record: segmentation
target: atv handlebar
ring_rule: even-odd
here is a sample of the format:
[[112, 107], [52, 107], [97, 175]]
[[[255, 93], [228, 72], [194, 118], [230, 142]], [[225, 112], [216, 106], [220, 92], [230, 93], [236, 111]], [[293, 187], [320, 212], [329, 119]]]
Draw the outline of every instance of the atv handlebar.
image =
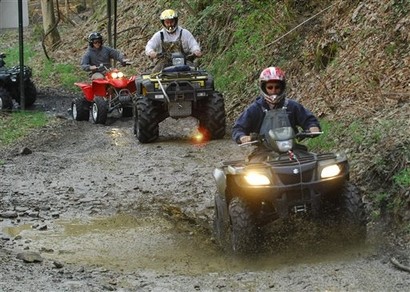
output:
[[[97, 68], [97, 70], [101, 70], [108, 71], [112, 70], [114, 68], [110, 68], [106, 67], [102, 62]], [[131, 65], [134, 63], [128, 60], [123, 60], [125, 61], [121, 62], [121, 65], [125, 67], [126, 66]]]
[[[300, 132], [295, 135], [295, 138], [299, 141], [301, 141], [305, 139], [306, 138], [314, 138], [324, 133], [322, 132], [313, 132], [303, 131], [305, 132]], [[251, 145], [263, 142], [264, 139], [263, 135], [261, 135], [257, 133], [250, 133], [251, 141], [239, 144], [239, 146], [244, 146]]]
[[[171, 59], [172, 57], [172, 53], [160, 52], [159, 54], [158, 52], [155, 58], [157, 59], [166, 58]], [[188, 55], [185, 55], [185, 59], [192, 62], [199, 57], [192, 53]]]
[[301, 141], [305, 139], [306, 138], [314, 138], [324, 133], [322, 132], [314, 132], [304, 131], [296, 134], [296, 139], [299, 141]]

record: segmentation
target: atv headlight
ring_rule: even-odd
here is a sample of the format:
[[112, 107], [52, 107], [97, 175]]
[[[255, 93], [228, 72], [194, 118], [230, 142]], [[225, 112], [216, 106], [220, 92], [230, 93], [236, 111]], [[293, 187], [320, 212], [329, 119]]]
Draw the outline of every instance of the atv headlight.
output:
[[292, 149], [293, 147], [293, 140], [287, 140], [283, 141], [276, 141], [278, 148], [280, 152], [286, 152]]
[[328, 178], [336, 176], [339, 174], [340, 174], [341, 170], [339, 166], [336, 164], [328, 166], [326, 166], [321, 172], [321, 178]]
[[249, 185], [256, 186], [260, 186], [269, 185], [271, 184], [270, 180], [267, 175], [257, 172], [248, 172], [244, 177], [246, 181]]
[[182, 57], [176, 57], [172, 59], [172, 62], [174, 66], [180, 65], [184, 65], [184, 58]]
[[111, 75], [113, 79], [121, 78], [125, 75], [121, 72], [114, 72], [112, 73], [111, 74]]

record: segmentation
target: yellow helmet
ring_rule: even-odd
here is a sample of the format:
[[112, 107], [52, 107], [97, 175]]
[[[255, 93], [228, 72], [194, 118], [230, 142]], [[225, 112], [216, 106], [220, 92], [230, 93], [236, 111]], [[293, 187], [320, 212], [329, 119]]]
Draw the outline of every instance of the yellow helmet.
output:
[[[178, 20], [178, 16], [177, 12], [171, 9], [166, 9], [168, 10], [165, 10], [161, 13], [160, 18], [162, 24], [169, 33], [173, 33], [177, 28]], [[175, 20], [175, 22], [174, 26], [172, 26], [166, 27], [164, 21], [169, 19], [171, 19]]]

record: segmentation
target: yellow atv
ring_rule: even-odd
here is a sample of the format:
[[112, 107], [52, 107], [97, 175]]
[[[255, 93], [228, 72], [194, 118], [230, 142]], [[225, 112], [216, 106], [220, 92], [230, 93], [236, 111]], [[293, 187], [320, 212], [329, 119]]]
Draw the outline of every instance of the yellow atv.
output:
[[176, 119], [192, 116], [199, 120], [199, 130], [205, 137], [205, 139], [220, 139], [224, 137], [225, 133], [225, 115], [224, 100], [222, 94], [215, 91], [213, 77], [203, 70], [187, 64], [187, 58], [181, 53], [173, 53], [166, 57], [171, 59], [173, 64], [156, 73], [144, 73], [136, 78], [136, 92], [134, 100], [134, 133], [141, 143], [147, 143], [155, 141], [159, 136], [159, 124], [168, 117]]

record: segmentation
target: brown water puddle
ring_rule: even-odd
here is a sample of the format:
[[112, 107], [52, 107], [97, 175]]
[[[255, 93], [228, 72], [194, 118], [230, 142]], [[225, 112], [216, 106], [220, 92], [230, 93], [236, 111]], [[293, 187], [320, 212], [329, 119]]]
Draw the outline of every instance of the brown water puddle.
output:
[[150, 271], [160, 273], [168, 273], [184, 275], [200, 275], [206, 273], [257, 271], [266, 270], [274, 270], [282, 267], [296, 264], [323, 261], [336, 261], [356, 258], [358, 253], [363, 254], [363, 250], [335, 250], [331, 253], [309, 255], [300, 251], [290, 251], [280, 254], [264, 254], [248, 258], [235, 257], [223, 253], [211, 240], [208, 235], [184, 227], [178, 226], [162, 217], [143, 217], [139, 218], [123, 214], [105, 218], [93, 218], [87, 221], [83, 220], [57, 221], [49, 230], [43, 231], [33, 230], [29, 225], [2, 228], [4, 232], [14, 236], [20, 234], [24, 240], [30, 239], [29, 248], [34, 251], [48, 251], [41, 253], [44, 258], [78, 265], [98, 267], [125, 272]]

